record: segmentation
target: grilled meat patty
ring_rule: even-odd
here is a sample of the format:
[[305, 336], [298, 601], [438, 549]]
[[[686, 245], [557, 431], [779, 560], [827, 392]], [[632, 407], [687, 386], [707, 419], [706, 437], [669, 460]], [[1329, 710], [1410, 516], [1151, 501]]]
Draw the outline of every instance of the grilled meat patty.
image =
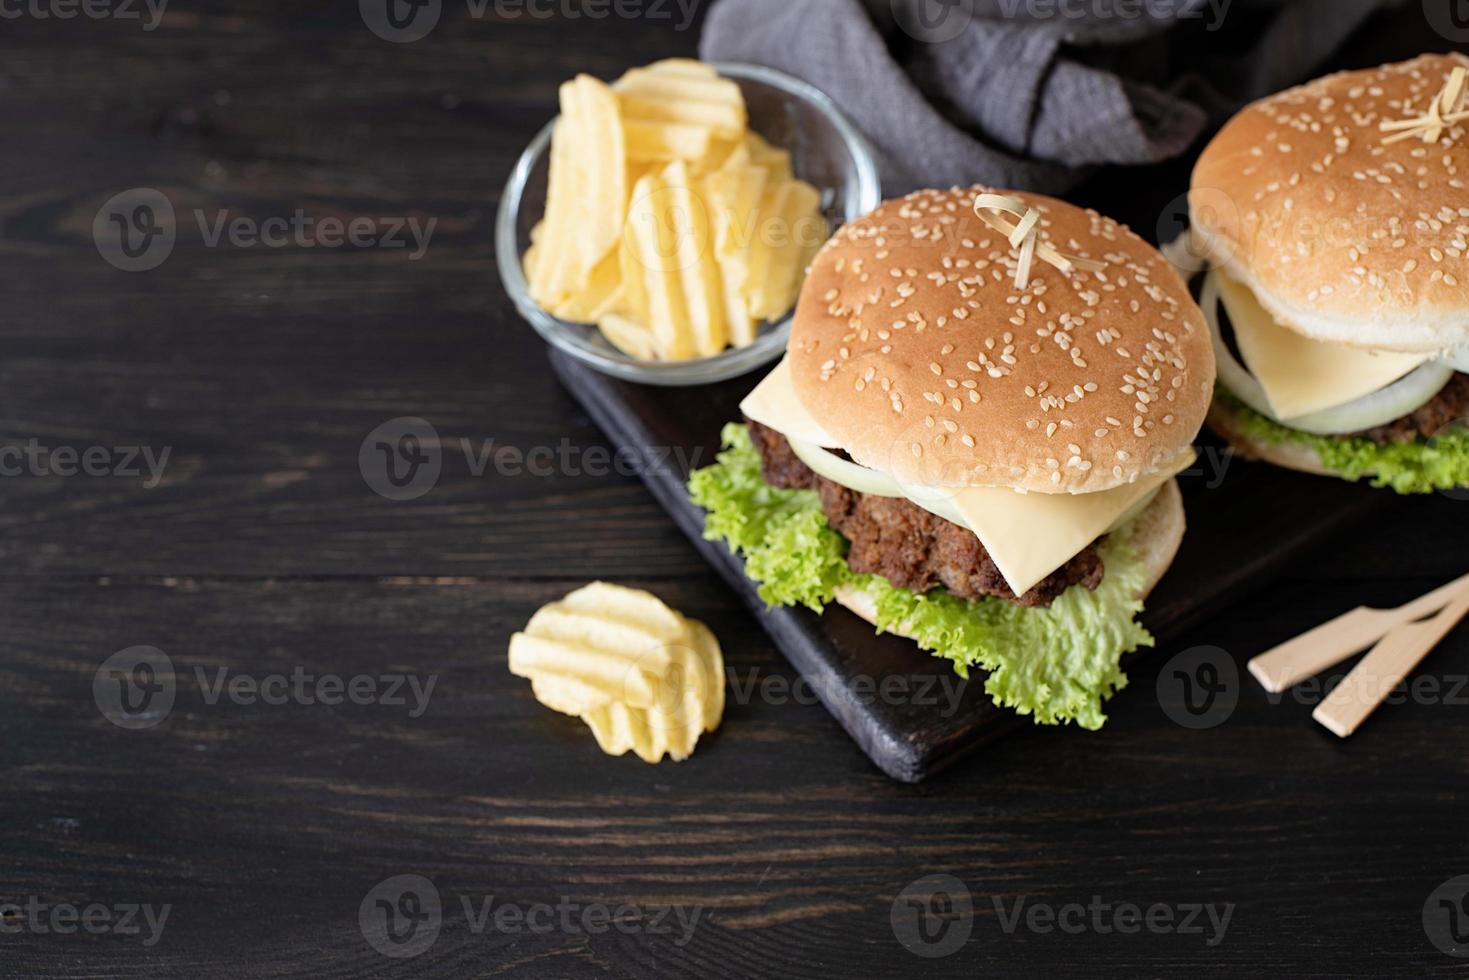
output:
[[746, 419], [754, 443], [761, 455], [765, 481], [781, 489], [817, 489], [828, 523], [852, 544], [846, 560], [854, 572], [879, 574], [894, 585], [921, 594], [941, 585], [954, 595], [969, 600], [992, 596], [1028, 607], [1045, 607], [1074, 584], [1095, 590], [1104, 576], [1104, 565], [1093, 544], [1020, 597], [1015, 595], [978, 538], [969, 530], [938, 517], [903, 498], [888, 498], [854, 491], [817, 475], [796, 456], [783, 434]]
[[1389, 423], [1355, 434], [1359, 438], [1364, 438], [1382, 444], [1410, 442], [1421, 439], [1425, 440], [1441, 434], [1453, 423], [1462, 422], [1469, 417], [1469, 374], [1455, 373], [1444, 388], [1432, 400], [1408, 415]]

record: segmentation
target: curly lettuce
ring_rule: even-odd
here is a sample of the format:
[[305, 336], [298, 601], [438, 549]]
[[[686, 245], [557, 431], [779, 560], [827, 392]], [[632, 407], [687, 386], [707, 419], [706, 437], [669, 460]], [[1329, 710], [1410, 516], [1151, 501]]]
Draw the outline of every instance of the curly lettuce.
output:
[[1247, 437], [1272, 445], [1299, 445], [1313, 450], [1326, 468], [1351, 481], [1370, 478], [1374, 487], [1389, 487], [1401, 494], [1419, 494], [1469, 487], [1469, 428], [1454, 427], [1435, 437], [1405, 443], [1381, 444], [1364, 438], [1316, 435], [1289, 428], [1255, 411], [1220, 386], [1215, 397], [1235, 415], [1239, 427]]
[[999, 599], [963, 600], [938, 589], [923, 596], [894, 586], [879, 576], [854, 573], [846, 563], [847, 541], [828, 525], [814, 490], [777, 490], [762, 479], [759, 456], [744, 425], [731, 423], [722, 433], [724, 448], [714, 465], [694, 472], [688, 484], [692, 500], [707, 511], [705, 538], [722, 540], [745, 560], [746, 573], [759, 583], [759, 594], [769, 605], [800, 605], [820, 612], [843, 584], [860, 588], [876, 599], [878, 627], [901, 630], [922, 648], [951, 661], [957, 673], [967, 678], [972, 666], [988, 671], [984, 688], [995, 702], [1043, 724], [1073, 723], [1092, 731], [1105, 724], [1102, 703], [1128, 683], [1119, 663], [1124, 654], [1153, 643], [1153, 638], [1136, 620], [1148, 572], [1129, 545], [1130, 524], [1111, 534], [1098, 548], [1108, 571], [1096, 591], [1073, 586], [1046, 608], [1026, 608]]

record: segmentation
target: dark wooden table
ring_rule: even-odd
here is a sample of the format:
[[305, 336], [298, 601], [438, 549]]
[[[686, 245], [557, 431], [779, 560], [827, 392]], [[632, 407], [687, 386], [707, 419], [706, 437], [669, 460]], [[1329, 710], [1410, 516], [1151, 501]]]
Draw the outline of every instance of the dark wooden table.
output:
[[[608, 78], [628, 66], [694, 50], [696, 34], [665, 20], [474, 17], [452, 2], [429, 39], [391, 44], [366, 30], [352, 2], [176, 2], [156, 25], [91, 17], [0, 20], [0, 325], [0, 418], [5, 446], [36, 446], [0, 482], [4, 641], [0, 643], [0, 975], [11, 977], [479, 976], [911, 976], [1441, 973], [1466, 966], [1434, 948], [1421, 922], [1425, 901], [1444, 880], [1467, 872], [1465, 697], [1469, 635], [1459, 632], [1428, 661], [1442, 695], [1384, 709], [1349, 743], [1327, 736], [1292, 697], [1276, 704], [1249, 683], [1223, 725], [1197, 732], [1172, 721], [1169, 657], [1201, 645], [1221, 647], [1236, 662], [1355, 604], [1401, 602], [1465, 569], [1464, 501], [1417, 498], [1296, 569], [1295, 575], [1136, 665], [1104, 731], [1036, 730], [1008, 740], [918, 788], [887, 781], [802, 692], [733, 696], [722, 729], [680, 766], [603, 757], [577, 721], [544, 710], [506, 669], [506, 639], [539, 605], [597, 577], [648, 588], [715, 629], [737, 678], [790, 685], [794, 675], [634, 477], [606, 471], [603, 438], [547, 373], [543, 349], [503, 296], [493, 268], [492, 215], [511, 160], [553, 111], [556, 83], [578, 68]], [[194, 210], [206, 218], [365, 218], [373, 235], [392, 231], [387, 219], [437, 221], [424, 255], [407, 248], [209, 243]], [[109, 197], [136, 187], [158, 189], [177, 212], [178, 239], [165, 262], [148, 272], [116, 270], [93, 248], [92, 221]], [[428, 419], [447, 448], [438, 485], [413, 501], [389, 501], [364, 482], [358, 449], [373, 428], [404, 415]], [[429, 705], [258, 703], [210, 693], [219, 671], [259, 681], [272, 674], [433, 680]], [[154, 727], [129, 731], [108, 721], [93, 682], [112, 653], [141, 644], [168, 654], [177, 678], [173, 710]], [[1094, 899], [1101, 904], [1233, 906], [1227, 932], [1102, 931], [1088, 911], [1080, 934], [1026, 924]], [[358, 912], [398, 905], [396, 875], [428, 877], [442, 902], [438, 936], [413, 959], [383, 956], [364, 938]], [[1146, 225], [1184, 185], [1183, 162], [1151, 173], [1103, 173], [1076, 196]], [[1354, 41], [1341, 63], [1362, 65], [1448, 43], [1424, 29], [1413, 2]], [[900, 892], [936, 872], [961, 881], [974, 915], [916, 920]], [[158, 485], [126, 465], [130, 445], [169, 455]], [[963, 921], [972, 933], [954, 955], [922, 959], [899, 940], [931, 953]], [[523, 453], [542, 446], [565, 452], [552, 467], [516, 470]], [[111, 475], [66, 475], [68, 446]], [[486, 899], [531, 919], [478, 920]], [[492, 454], [477, 476], [459, 440]]]

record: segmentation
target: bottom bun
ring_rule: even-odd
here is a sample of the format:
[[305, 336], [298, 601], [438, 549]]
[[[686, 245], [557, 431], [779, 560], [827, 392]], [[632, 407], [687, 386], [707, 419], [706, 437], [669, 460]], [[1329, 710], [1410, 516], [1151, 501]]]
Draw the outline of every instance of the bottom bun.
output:
[[[1131, 538], [1132, 547], [1147, 569], [1147, 580], [1139, 598], [1147, 598], [1171, 565], [1181, 544], [1187, 524], [1180, 490], [1176, 480], [1169, 480], [1135, 521]], [[851, 586], [840, 586], [834, 591], [837, 602], [861, 618], [877, 626], [877, 605], [875, 597], [869, 593]], [[902, 628], [887, 630], [899, 636], [909, 636]]]
[[1212, 430], [1227, 441], [1243, 456], [1293, 470], [1341, 479], [1341, 474], [1326, 468], [1315, 450], [1305, 445], [1289, 443], [1270, 443], [1248, 435], [1238, 410], [1216, 399], [1208, 410], [1207, 423]]

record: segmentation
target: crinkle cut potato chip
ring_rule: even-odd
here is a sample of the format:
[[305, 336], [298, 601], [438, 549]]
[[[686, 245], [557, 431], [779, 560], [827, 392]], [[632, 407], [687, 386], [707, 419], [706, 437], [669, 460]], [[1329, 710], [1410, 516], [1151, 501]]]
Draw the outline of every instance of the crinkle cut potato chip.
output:
[[610, 344], [636, 359], [673, 361], [715, 355], [727, 347], [753, 344], [762, 323], [779, 318], [795, 303], [807, 266], [828, 234], [817, 189], [793, 177], [790, 155], [749, 130], [747, 112], [739, 86], [700, 61], [673, 58], [629, 71], [610, 86], [584, 74], [561, 86], [561, 115], [553, 129], [547, 207], [523, 260], [532, 298], [547, 311], [564, 320], [596, 324]]
[[608, 86], [589, 76], [580, 75], [559, 89], [561, 115], [553, 134], [546, 213], [534, 236], [535, 262], [527, 262], [527, 280], [535, 300], [558, 315], [570, 315], [589, 302], [584, 295], [592, 285], [593, 274], [606, 255], [614, 250], [621, 238], [626, 212], [628, 189], [624, 136], [616, 97]]
[[725, 698], [723, 657], [715, 636], [701, 623], [686, 618], [649, 593], [596, 581], [537, 611], [523, 631], [512, 635], [509, 651], [510, 673], [530, 679], [534, 695], [545, 707], [581, 718], [591, 729], [602, 751], [615, 756], [631, 751], [646, 762], [657, 763], [666, 754], [678, 762], [689, 757], [702, 733], [715, 731], [721, 721]]

